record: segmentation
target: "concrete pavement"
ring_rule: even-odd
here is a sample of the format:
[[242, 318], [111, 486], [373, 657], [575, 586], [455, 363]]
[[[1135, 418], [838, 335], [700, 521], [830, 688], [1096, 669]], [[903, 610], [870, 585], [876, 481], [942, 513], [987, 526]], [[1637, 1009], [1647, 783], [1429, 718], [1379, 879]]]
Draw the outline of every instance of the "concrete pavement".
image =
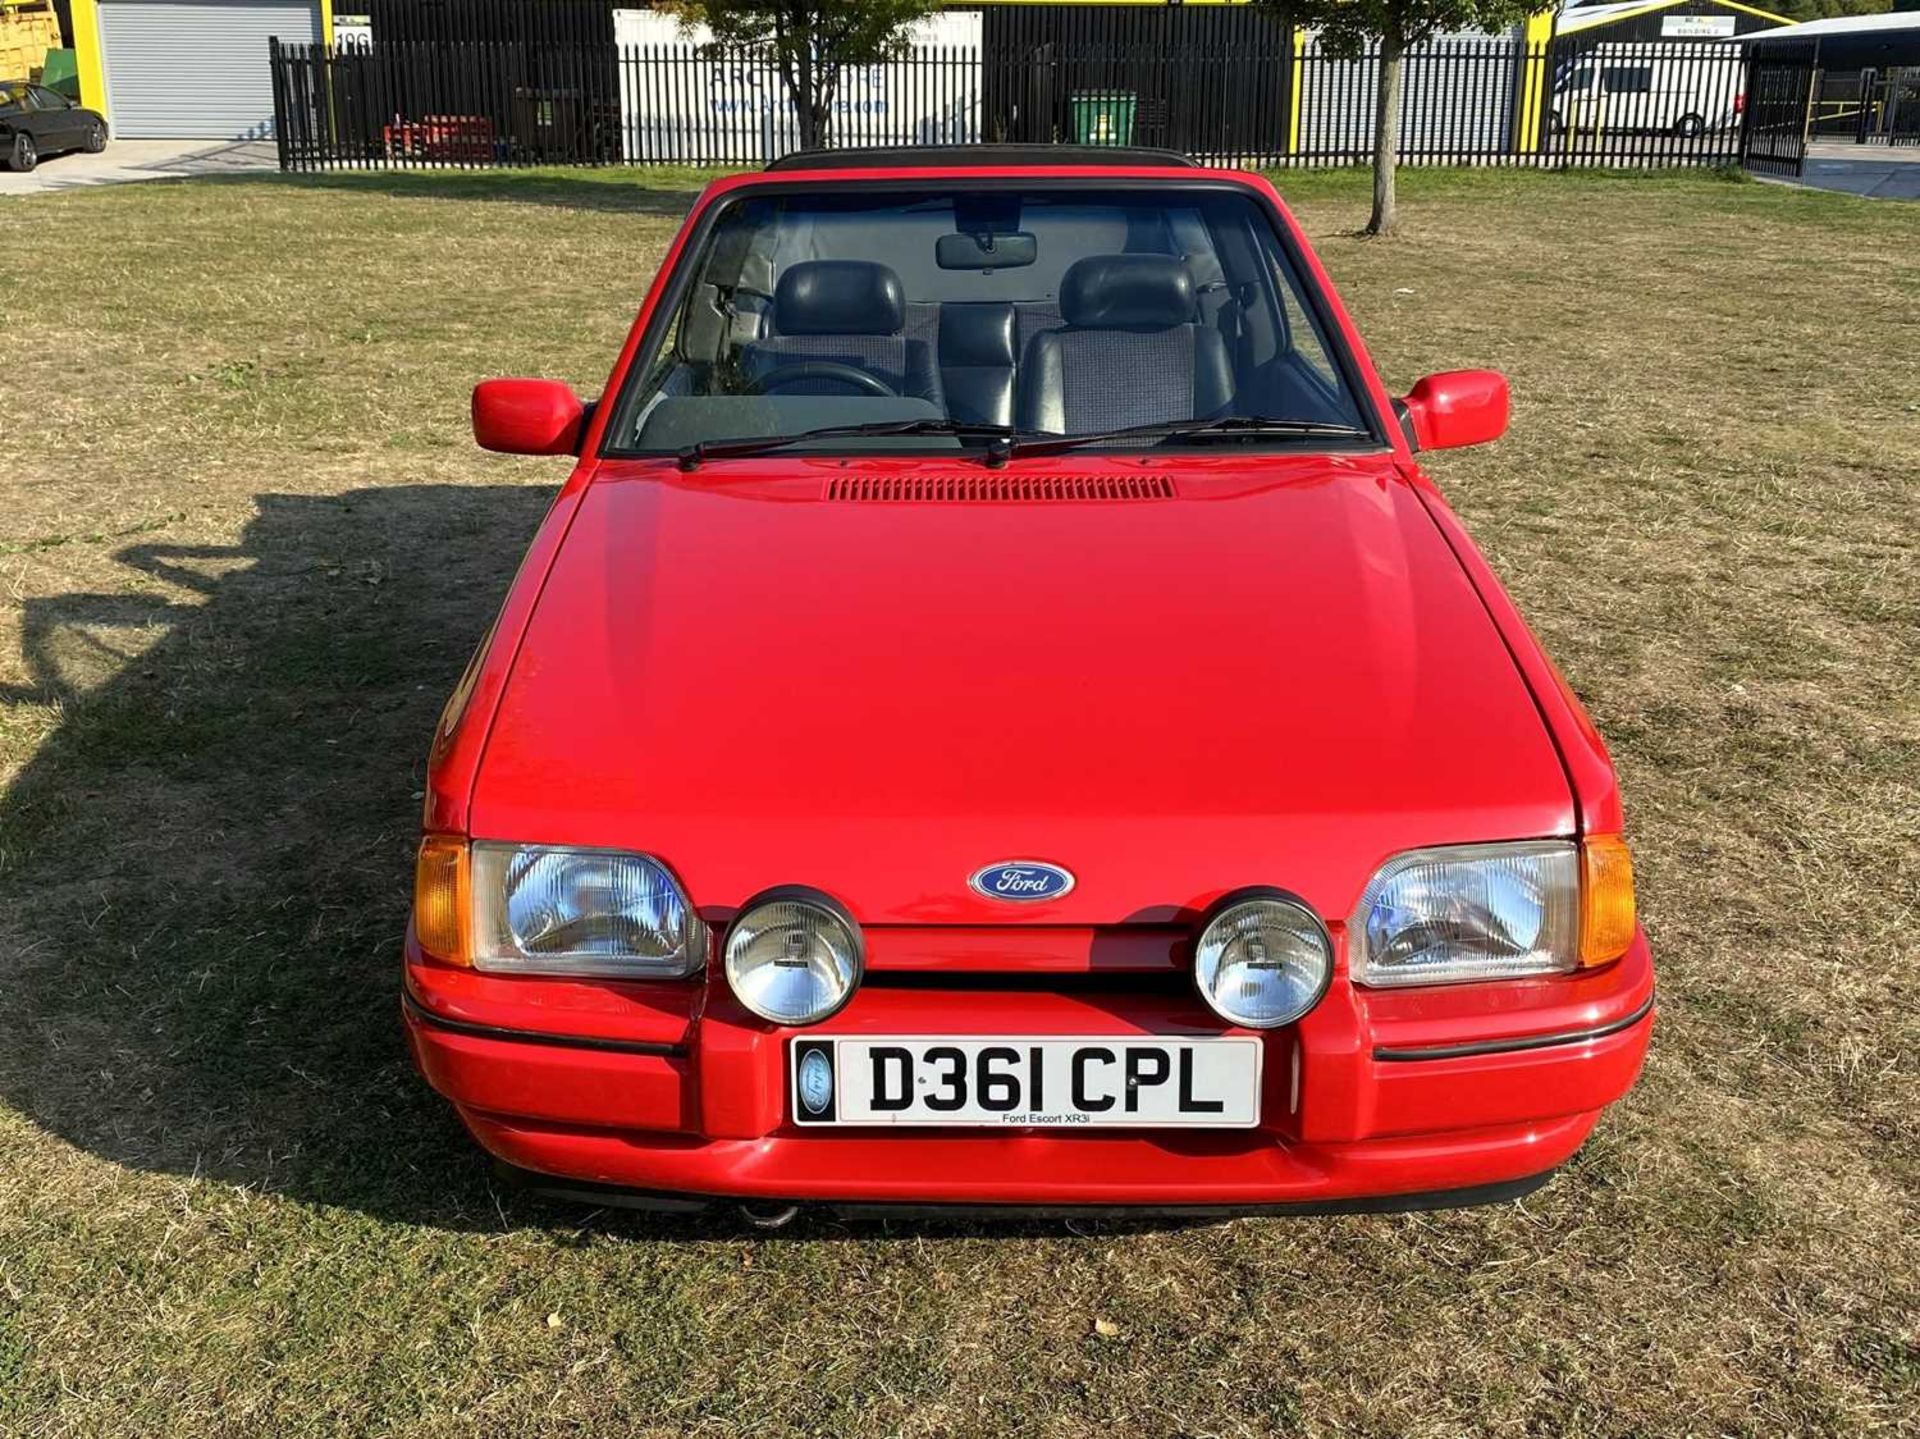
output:
[[1837, 191], [1874, 198], [1920, 200], [1920, 147], [1898, 147], [1815, 141], [1808, 148], [1799, 185]]
[[112, 140], [101, 154], [74, 153], [43, 159], [34, 171], [23, 174], [0, 169], [0, 196], [54, 192], [94, 186], [196, 175], [272, 170], [278, 165], [273, 142], [213, 142], [202, 140]]

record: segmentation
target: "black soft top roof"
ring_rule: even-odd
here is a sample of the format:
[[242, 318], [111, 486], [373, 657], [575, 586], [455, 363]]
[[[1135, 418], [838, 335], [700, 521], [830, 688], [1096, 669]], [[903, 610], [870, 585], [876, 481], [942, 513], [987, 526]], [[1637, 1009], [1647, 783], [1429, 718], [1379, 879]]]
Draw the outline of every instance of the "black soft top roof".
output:
[[1061, 144], [981, 144], [965, 145], [802, 150], [776, 160], [765, 167], [767, 171], [790, 171], [881, 168], [943, 168], [966, 167], [993, 168], [1037, 166], [1104, 166], [1196, 168], [1197, 162], [1188, 155], [1172, 150], [1140, 147], [1067, 145]]

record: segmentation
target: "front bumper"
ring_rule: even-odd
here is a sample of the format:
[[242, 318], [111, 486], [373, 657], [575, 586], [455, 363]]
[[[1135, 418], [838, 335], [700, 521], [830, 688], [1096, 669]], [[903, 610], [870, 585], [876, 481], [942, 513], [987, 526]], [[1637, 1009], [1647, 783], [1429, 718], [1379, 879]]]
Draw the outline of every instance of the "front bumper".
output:
[[410, 951], [403, 1010], [415, 1061], [486, 1149], [507, 1165], [558, 1181], [541, 1186], [590, 1198], [601, 1187], [642, 1194], [873, 1206], [1118, 1207], [1194, 1212], [1296, 1207], [1325, 1210], [1426, 1205], [1510, 1196], [1567, 1159], [1638, 1074], [1653, 1023], [1653, 973], [1643, 935], [1621, 961], [1593, 974], [1509, 983], [1394, 991], [1357, 990], [1339, 972], [1325, 1000], [1296, 1026], [1266, 1034], [1261, 1127], [1253, 1130], [805, 1130], [792, 1123], [784, 1047], [793, 1034], [1114, 1035], [1228, 1033], [1196, 996], [1168, 988], [1060, 983], [996, 988], [938, 979], [904, 986], [871, 981], [833, 1019], [804, 1031], [781, 1030], [744, 1013], [721, 985], [617, 986], [482, 976], [433, 964]]

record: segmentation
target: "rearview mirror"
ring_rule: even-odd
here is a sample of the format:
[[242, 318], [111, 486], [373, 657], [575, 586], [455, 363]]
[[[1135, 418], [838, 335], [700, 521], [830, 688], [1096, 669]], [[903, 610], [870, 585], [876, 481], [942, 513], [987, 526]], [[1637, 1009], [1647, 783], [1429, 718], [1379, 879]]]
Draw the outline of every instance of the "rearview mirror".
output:
[[476, 442], [484, 449], [508, 454], [553, 455], [578, 453], [585, 428], [587, 408], [565, 383], [541, 379], [510, 378], [485, 381], [475, 387], [472, 397], [472, 425]]
[[937, 266], [942, 269], [987, 271], [1034, 265], [1037, 255], [1037, 240], [1033, 234], [1025, 232], [989, 233], [959, 233], [940, 235], [936, 241], [935, 256]]
[[1419, 380], [1399, 404], [1416, 449], [1427, 450], [1461, 447], [1489, 442], [1502, 436], [1508, 425], [1510, 401], [1508, 381], [1502, 373], [1486, 370], [1464, 370], [1438, 373]]

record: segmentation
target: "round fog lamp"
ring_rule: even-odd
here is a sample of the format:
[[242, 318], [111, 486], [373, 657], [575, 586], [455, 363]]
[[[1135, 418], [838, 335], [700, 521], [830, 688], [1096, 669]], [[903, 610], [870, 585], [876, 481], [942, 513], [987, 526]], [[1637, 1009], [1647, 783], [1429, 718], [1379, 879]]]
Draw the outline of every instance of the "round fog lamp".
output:
[[1234, 1024], [1255, 1028], [1273, 1028], [1292, 1023], [1312, 1008], [1325, 993], [1332, 971], [1332, 946], [1324, 925], [1302, 902], [1281, 894], [1261, 892], [1231, 897], [1204, 928], [1195, 950], [1195, 981], [1202, 996], [1214, 1011]]
[[728, 934], [724, 958], [725, 975], [736, 997], [750, 1012], [779, 1025], [807, 1025], [829, 1017], [851, 998], [863, 971], [864, 948], [857, 924], [841, 906], [815, 891], [779, 890], [756, 898], [741, 912]]

